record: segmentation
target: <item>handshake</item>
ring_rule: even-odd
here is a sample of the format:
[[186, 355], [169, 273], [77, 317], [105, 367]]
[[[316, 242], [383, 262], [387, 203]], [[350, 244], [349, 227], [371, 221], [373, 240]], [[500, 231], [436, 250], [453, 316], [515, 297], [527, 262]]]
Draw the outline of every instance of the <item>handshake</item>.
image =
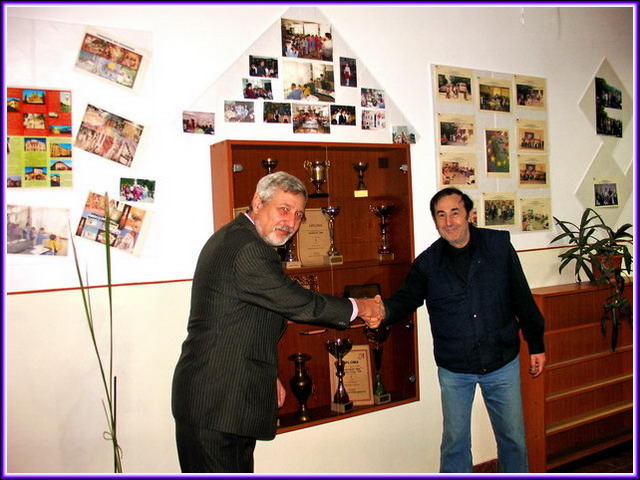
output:
[[369, 328], [378, 328], [382, 321], [384, 320], [386, 312], [380, 295], [377, 295], [373, 298], [354, 298], [358, 308], [358, 317], [362, 319], [366, 323]]

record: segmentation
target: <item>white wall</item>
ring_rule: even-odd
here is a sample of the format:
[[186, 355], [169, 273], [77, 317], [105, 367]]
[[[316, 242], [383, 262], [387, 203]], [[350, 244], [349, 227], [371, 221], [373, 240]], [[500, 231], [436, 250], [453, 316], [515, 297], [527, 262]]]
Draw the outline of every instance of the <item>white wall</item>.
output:
[[[114, 283], [190, 280], [199, 250], [212, 229], [208, 144], [227, 138], [345, 141], [344, 134], [302, 137], [256, 124], [252, 129], [221, 125], [215, 137], [181, 133], [181, 112], [205, 103], [236, 63], [288, 11], [287, 5], [85, 6], [8, 7], [5, 57], [7, 85], [73, 89], [74, 123], [78, 123], [88, 101], [145, 124], [144, 146], [130, 171], [78, 149], [74, 151], [74, 188], [67, 191], [7, 191], [6, 203], [69, 207], [72, 224], [77, 221], [88, 191], [117, 193], [116, 178], [127, 175], [159, 180], [150, 235], [140, 258], [114, 251]], [[428, 200], [436, 190], [430, 63], [544, 77], [547, 81], [553, 215], [576, 219], [583, 208], [574, 193], [602, 141], [577, 105], [603, 59], [607, 59], [629, 92], [634, 88], [633, 9], [617, 7], [507, 7], [355, 6], [317, 5], [317, 11], [299, 7], [292, 18], [322, 15], [334, 26], [334, 32], [393, 101], [396, 112], [415, 128], [421, 140], [412, 147], [416, 251], [421, 251], [437, 237], [428, 214]], [[105, 425], [97, 370], [81, 308], [78, 290], [7, 295], [6, 312], [7, 472], [110, 472], [110, 445], [100, 437]], [[117, 287], [115, 291], [119, 424], [126, 473], [178, 473], [170, 407], [170, 381], [185, 331], [189, 305], [190, 281]], [[353, 473], [364, 472], [415, 473], [437, 471], [441, 425], [439, 397], [426, 314], [423, 307], [419, 311], [421, 402], [281, 435], [271, 442], [260, 442], [256, 450], [257, 473]], [[152, 51], [152, 60], [141, 91], [135, 95], [73, 71], [73, 62], [86, 24], [129, 38]], [[71, 258], [9, 258], [5, 262], [7, 292], [19, 292], [76, 286]], [[532, 287], [569, 282], [570, 274], [557, 275], [557, 250], [525, 251], [520, 255]], [[481, 402], [477, 402], [473, 425], [474, 463], [496, 458], [489, 425]], [[93, 285], [103, 283], [101, 249], [87, 241], [78, 241], [80, 256], [89, 266]], [[514, 246], [520, 250], [547, 247], [553, 233], [512, 234]], [[631, 168], [635, 143], [626, 135], [614, 159], [626, 170]], [[94, 307], [105, 313], [104, 291], [94, 290]], [[621, 221], [633, 222], [633, 201], [622, 207]], [[350, 141], [387, 141], [356, 131]]]

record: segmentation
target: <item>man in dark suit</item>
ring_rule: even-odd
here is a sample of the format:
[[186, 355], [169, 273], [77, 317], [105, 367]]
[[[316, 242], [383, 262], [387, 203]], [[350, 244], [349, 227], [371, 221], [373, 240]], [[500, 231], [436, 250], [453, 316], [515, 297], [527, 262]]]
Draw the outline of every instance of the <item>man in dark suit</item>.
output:
[[266, 440], [275, 438], [277, 410], [284, 402], [285, 391], [277, 375], [277, 343], [286, 328], [287, 320], [310, 323], [335, 328], [346, 328], [358, 315], [375, 329], [381, 320], [381, 301], [379, 296], [370, 300], [341, 298], [313, 292], [300, 286], [282, 271], [281, 260], [274, 247], [284, 245], [297, 231], [304, 216], [307, 194], [304, 183], [283, 171], [264, 176], [259, 182], [248, 213], [242, 214], [213, 234], [200, 253], [193, 280], [188, 332], [174, 375], [172, 393], [172, 409], [176, 424], [176, 435], [180, 464], [183, 472], [211, 472], [232, 473], [253, 472], [253, 453], [257, 439]]

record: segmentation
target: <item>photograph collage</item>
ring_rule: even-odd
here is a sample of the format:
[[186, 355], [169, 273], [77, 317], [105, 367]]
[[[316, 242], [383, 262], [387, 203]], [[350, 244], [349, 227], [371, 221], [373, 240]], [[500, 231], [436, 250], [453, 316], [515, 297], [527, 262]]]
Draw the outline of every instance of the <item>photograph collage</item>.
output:
[[491, 72], [478, 72], [467, 68], [433, 65], [437, 157], [438, 161], [437, 172], [440, 188], [451, 186], [467, 190], [476, 205], [478, 224], [485, 227], [527, 232], [551, 230], [551, 206], [549, 190], [549, 156], [546, 117], [546, 80], [542, 78]]
[[[387, 130], [387, 102], [385, 90], [360, 85], [358, 78], [358, 63], [356, 59], [339, 55], [334, 46], [334, 37], [331, 24], [281, 18], [280, 23], [280, 53], [272, 56], [248, 54], [245, 69], [246, 74], [237, 80], [240, 100], [223, 100], [223, 122], [228, 123], [247, 123], [290, 124], [293, 133], [330, 134], [332, 128], [359, 127], [363, 130]], [[183, 111], [183, 132], [189, 133], [215, 134], [215, 112]], [[391, 142], [396, 143], [415, 143], [416, 135], [406, 125], [392, 125]], [[343, 93], [353, 88], [359, 96], [359, 104], [342, 101]]]

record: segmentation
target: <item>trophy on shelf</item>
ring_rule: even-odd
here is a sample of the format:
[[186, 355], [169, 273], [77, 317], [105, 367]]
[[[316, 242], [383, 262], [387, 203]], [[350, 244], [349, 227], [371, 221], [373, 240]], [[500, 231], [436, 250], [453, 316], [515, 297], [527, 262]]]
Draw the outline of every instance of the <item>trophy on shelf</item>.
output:
[[284, 265], [286, 269], [302, 268], [302, 264], [299, 259], [297, 255], [296, 235], [293, 235], [290, 240], [286, 243], [285, 248], [286, 248], [284, 261]]
[[327, 350], [335, 359], [336, 375], [338, 379], [338, 385], [331, 404], [331, 410], [341, 413], [348, 413], [353, 407], [353, 402], [349, 400], [349, 396], [345, 389], [343, 379], [345, 372], [343, 357], [351, 351], [352, 345], [351, 340], [344, 338], [337, 338], [339, 339], [327, 340], [326, 345]]
[[368, 167], [368, 162], [359, 161], [359, 162], [353, 164], [353, 168], [357, 171], [358, 175], [358, 183], [355, 191], [354, 192], [354, 197], [368, 197], [368, 192], [367, 187], [364, 181], [364, 173]]
[[334, 238], [335, 228], [335, 218], [340, 212], [340, 207], [336, 206], [321, 207], [321, 212], [328, 217], [328, 222], [330, 246], [324, 261], [328, 264], [342, 264], [344, 259], [335, 246]]
[[370, 205], [370, 209], [380, 220], [381, 244], [378, 250], [378, 256], [380, 260], [394, 260], [394, 255], [389, 244], [388, 225], [389, 218], [396, 209], [396, 205], [390, 201], [382, 200]]
[[277, 165], [278, 161], [277, 159], [268, 158], [260, 160], [263, 167], [266, 171], [266, 175], [271, 174], [275, 169]]
[[311, 183], [315, 186], [315, 192], [308, 195], [311, 198], [325, 198], [329, 196], [328, 193], [323, 192], [321, 188], [323, 183], [325, 183], [327, 178], [327, 171], [330, 165], [330, 161], [312, 161], [306, 160], [304, 163], [304, 168], [309, 174]]
[[382, 354], [382, 350], [381, 343], [386, 340], [390, 332], [390, 327], [388, 326], [373, 329], [365, 326], [365, 333], [368, 340], [373, 346], [373, 352], [375, 371], [374, 398], [374, 403], [377, 405], [387, 403], [391, 400], [391, 396], [386, 390], [383, 383], [381, 374]]
[[294, 374], [290, 381], [292, 391], [298, 402], [298, 409], [294, 416], [295, 419], [301, 422], [306, 422], [311, 420], [311, 415], [307, 408], [307, 400], [311, 393], [313, 382], [306, 369], [305, 362], [309, 361], [312, 357], [306, 353], [294, 353], [287, 358], [295, 363], [295, 368]]

